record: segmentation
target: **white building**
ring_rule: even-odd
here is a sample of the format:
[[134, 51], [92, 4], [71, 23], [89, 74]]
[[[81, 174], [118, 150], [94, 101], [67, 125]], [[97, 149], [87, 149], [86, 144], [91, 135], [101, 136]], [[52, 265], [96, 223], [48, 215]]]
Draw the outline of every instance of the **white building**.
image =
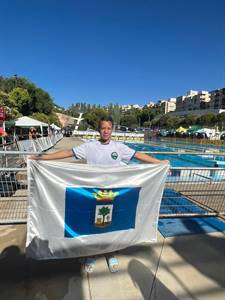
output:
[[127, 105], [122, 105], [121, 107], [123, 112], [124, 111], [128, 111], [132, 109], [133, 108], [142, 110], [141, 109], [144, 107], [137, 104], [129, 104]]
[[160, 100], [159, 103], [160, 109], [163, 114], [167, 114], [168, 112], [175, 111], [176, 107], [176, 98], [170, 98], [166, 100]]
[[151, 101], [149, 102], [148, 102], [146, 106], [150, 108], [151, 107], [155, 107], [155, 103]]

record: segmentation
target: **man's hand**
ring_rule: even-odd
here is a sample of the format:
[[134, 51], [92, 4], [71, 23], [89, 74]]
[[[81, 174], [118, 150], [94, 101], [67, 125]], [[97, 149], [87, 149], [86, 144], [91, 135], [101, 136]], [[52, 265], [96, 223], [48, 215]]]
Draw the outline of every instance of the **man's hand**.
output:
[[148, 163], [157, 164], [169, 164], [169, 161], [167, 160], [160, 160], [144, 153], [138, 152], [136, 152], [134, 156], [136, 158], [140, 160]]
[[161, 160], [160, 163], [163, 164], [170, 164], [170, 161], [168, 160]]
[[71, 157], [75, 156], [73, 155], [73, 151], [71, 150], [62, 150], [54, 153], [46, 154], [41, 155], [43, 154], [34, 155], [30, 156], [29, 159], [36, 160], [53, 160], [62, 159], [70, 157]]
[[42, 155], [43, 154], [38, 154], [40, 155], [34, 155], [28, 156], [28, 159], [33, 160], [41, 160], [42, 158], [41, 159]]

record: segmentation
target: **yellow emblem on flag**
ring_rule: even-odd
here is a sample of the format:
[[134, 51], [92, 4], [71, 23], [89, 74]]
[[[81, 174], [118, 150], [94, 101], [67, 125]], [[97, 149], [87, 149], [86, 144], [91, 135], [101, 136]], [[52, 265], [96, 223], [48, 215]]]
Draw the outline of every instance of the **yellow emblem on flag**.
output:
[[100, 189], [97, 193], [93, 193], [94, 196], [97, 201], [113, 201], [115, 197], [119, 195], [119, 192], [112, 192], [112, 190], [106, 191], [108, 190], [101, 191]]

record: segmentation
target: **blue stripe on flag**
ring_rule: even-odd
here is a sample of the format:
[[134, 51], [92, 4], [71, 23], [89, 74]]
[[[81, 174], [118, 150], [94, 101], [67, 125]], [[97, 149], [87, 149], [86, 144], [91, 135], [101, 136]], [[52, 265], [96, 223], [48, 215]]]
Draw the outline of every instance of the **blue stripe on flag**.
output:
[[140, 188], [114, 188], [110, 189], [90, 188], [79, 188], [67, 187], [65, 195], [65, 216], [64, 237], [76, 237], [84, 235], [98, 234], [121, 230], [126, 230], [135, 228], [136, 210], [139, 197]]

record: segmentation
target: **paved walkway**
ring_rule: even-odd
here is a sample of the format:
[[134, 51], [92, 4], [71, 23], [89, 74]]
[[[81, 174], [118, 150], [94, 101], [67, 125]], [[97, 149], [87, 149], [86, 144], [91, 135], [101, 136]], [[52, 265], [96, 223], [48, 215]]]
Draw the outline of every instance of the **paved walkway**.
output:
[[[129, 300], [149, 299], [166, 300], [184, 299], [205, 300], [225, 300], [225, 238], [224, 233], [220, 233], [164, 238], [158, 232], [158, 243], [136, 246], [119, 252], [118, 257], [120, 261], [120, 272], [113, 274], [109, 273], [104, 257], [100, 256], [97, 261], [96, 269], [93, 274], [87, 275], [80, 264], [76, 259], [42, 261], [35, 261], [26, 259], [24, 254], [26, 235], [26, 225], [1, 225], [0, 230], [0, 300]], [[68, 138], [63, 140], [56, 146], [56, 150], [60, 148], [70, 148], [72, 139]]]

